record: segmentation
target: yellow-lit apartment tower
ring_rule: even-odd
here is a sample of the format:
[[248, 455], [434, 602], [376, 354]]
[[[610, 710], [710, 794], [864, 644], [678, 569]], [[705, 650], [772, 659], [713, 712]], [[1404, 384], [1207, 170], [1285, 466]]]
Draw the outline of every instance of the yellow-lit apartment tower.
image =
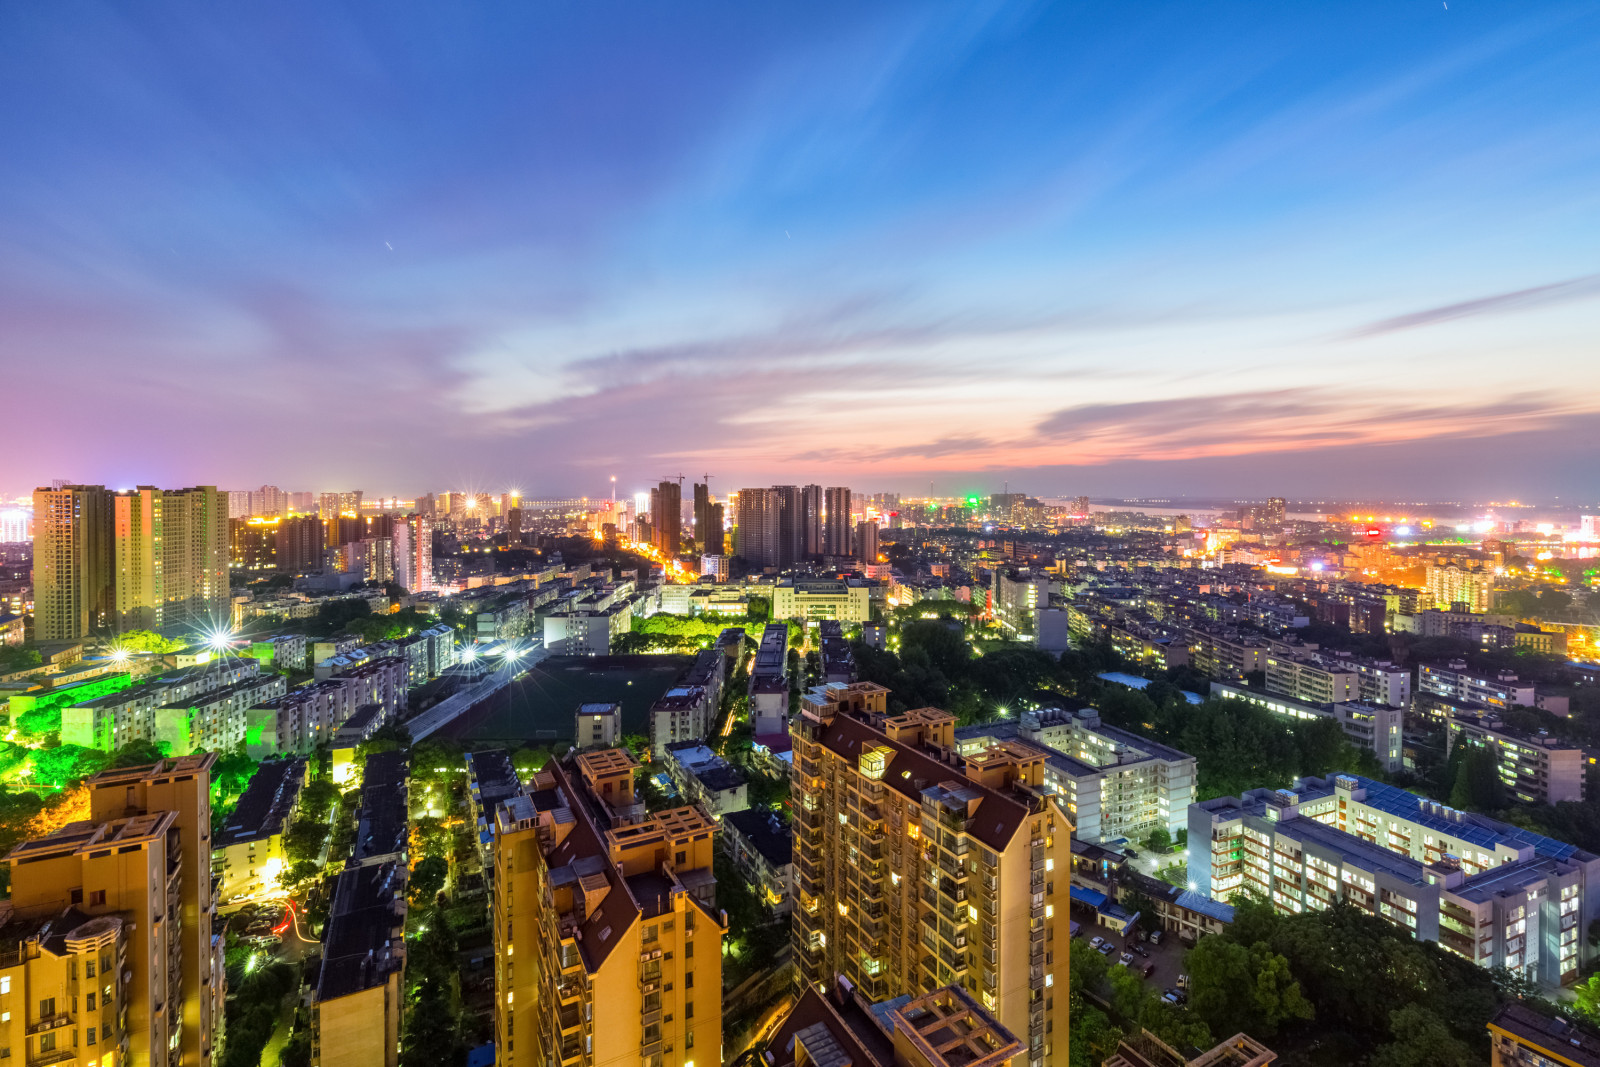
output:
[[[220, 944], [212, 945], [209, 783], [216, 756], [208, 753], [100, 773], [89, 781], [92, 817], [17, 846], [7, 857], [12, 877], [11, 904], [15, 918], [57, 915], [121, 920], [116, 939], [94, 927], [97, 977], [91, 983], [87, 965], [88, 947], [77, 953], [77, 979], [56, 997], [48, 1029], [59, 1032], [53, 1051], [41, 1051], [42, 1031], [29, 1035], [25, 1063], [58, 1062], [72, 1046], [62, 1044], [62, 1036], [81, 1029], [77, 1062], [102, 1067], [209, 1067], [225, 990]], [[104, 957], [119, 937], [117, 973], [126, 980], [113, 994], [124, 1029], [105, 1016]], [[88, 1050], [87, 1026], [98, 1025], [98, 1056]], [[112, 1026], [115, 1046], [106, 1052], [105, 1027]]]
[[871, 1001], [928, 993], [950, 984], [962, 987], [1026, 1046], [1017, 1063], [1034, 1067], [1067, 1062], [1071, 822], [1059, 798], [1043, 783], [1045, 753], [1024, 741], [1008, 740], [962, 756], [956, 751], [953, 715], [931, 707], [894, 715], [886, 713], [888, 689], [872, 683], [821, 686], [807, 694], [791, 726], [796, 903], [791, 934], [800, 980], [822, 991], [839, 974]]
[[688, 1067], [721, 1064], [721, 964], [724, 918], [714, 906], [714, 823], [695, 807], [683, 807], [647, 815], [634, 794], [635, 761], [621, 748], [587, 752], [547, 766], [495, 812], [493, 917], [496, 964], [496, 1040], [501, 1067]]
[[146, 486], [114, 495], [115, 614], [117, 629], [171, 630], [207, 624], [225, 624], [230, 601], [229, 568], [231, 557], [226, 493], [210, 485], [170, 491]]

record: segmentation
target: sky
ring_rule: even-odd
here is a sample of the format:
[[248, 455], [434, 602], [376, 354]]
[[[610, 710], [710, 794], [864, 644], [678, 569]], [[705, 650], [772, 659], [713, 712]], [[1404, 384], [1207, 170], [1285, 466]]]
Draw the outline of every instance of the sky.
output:
[[94, 3], [0, 5], [0, 393], [8, 396], [0, 492], [53, 480], [409, 493], [461, 487], [548, 497], [636, 490], [666, 475], [711, 473], [713, 490], [799, 480], [945, 495], [1010, 487], [1044, 495], [1326, 494], [1417, 499], [1600, 497], [1600, 8], [1589, 2], [1094, 3], [683, 2]]

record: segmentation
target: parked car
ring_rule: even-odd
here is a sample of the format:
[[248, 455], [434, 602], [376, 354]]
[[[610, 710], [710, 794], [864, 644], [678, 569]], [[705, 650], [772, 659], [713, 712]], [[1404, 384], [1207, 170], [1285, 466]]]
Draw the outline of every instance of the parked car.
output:
[[1098, 951], [1105, 942], [1104, 938], [1097, 936], [1090, 941], [1090, 947], [1095, 950]]
[[1161, 930], [1150, 932], [1149, 939], [1150, 943], [1157, 945], [1161, 944], [1164, 934]]
[[1134, 944], [1131, 950], [1141, 957], [1149, 960], [1151, 954], [1148, 949], [1147, 949], [1141, 945]]
[[1167, 989], [1161, 998], [1163, 1002], [1176, 1006], [1180, 1004], [1181, 1002], [1175, 990]]
[[1155, 969], [1155, 963], [1147, 963], [1144, 967], [1142, 973], [1145, 978], [1153, 976]]
[[1115, 952], [1115, 947], [1110, 941], [1105, 941], [1096, 949], [1103, 955], [1109, 956]]
[[1140, 855], [1137, 850], [1130, 848], [1125, 848], [1123, 851], [1124, 856], [1131, 859], [1137, 859]]
[[1118, 961], [1120, 965], [1127, 966], [1131, 965], [1135, 959], [1131, 952], [1123, 952]]

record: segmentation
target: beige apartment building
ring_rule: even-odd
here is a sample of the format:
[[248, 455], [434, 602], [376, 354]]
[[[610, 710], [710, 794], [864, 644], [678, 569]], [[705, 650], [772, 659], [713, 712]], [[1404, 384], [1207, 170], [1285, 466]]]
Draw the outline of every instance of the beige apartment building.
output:
[[621, 748], [586, 752], [546, 767], [496, 808], [494, 818], [493, 925], [496, 962], [496, 1042], [500, 1064], [510, 1067], [621, 1067], [688, 1067], [721, 1064], [721, 954], [724, 931], [712, 874], [715, 824], [695, 807], [678, 808], [647, 815], [634, 794], [635, 761]]
[[888, 690], [872, 683], [820, 687], [803, 698], [801, 715], [791, 724], [796, 900], [792, 929], [795, 959], [803, 984], [822, 991], [839, 974], [872, 1002], [958, 985], [1025, 1045], [1018, 1061], [1037, 1067], [1064, 1059], [1067, 1039], [1071, 824], [1061, 800], [1044, 782], [1045, 751], [1021, 739], [996, 742], [962, 754], [957, 749], [954, 715], [931, 707], [893, 715], [886, 711]]
[[[13, 917], [61, 916], [63, 930], [81, 918], [119, 920], [117, 936], [110, 934], [111, 923], [79, 927], [85, 947], [72, 955], [96, 954], [102, 977], [104, 956], [120, 941], [115, 967], [127, 980], [112, 995], [122, 1021], [110, 1035], [117, 1047], [96, 1057], [100, 1066], [125, 1063], [139, 1067], [209, 1065], [218, 1033], [225, 990], [220, 945], [212, 945], [209, 782], [214, 753], [105, 772], [89, 780], [92, 818], [16, 846], [7, 858], [12, 874], [11, 906]], [[105, 991], [80, 984], [77, 1001], [66, 991], [48, 1017], [30, 1026], [27, 1063], [54, 1062], [66, 1058], [40, 1046], [46, 1031], [84, 1030], [78, 1049], [88, 1049], [87, 1028], [92, 1021], [105, 1035]], [[87, 983], [87, 960], [79, 960], [80, 983]]]

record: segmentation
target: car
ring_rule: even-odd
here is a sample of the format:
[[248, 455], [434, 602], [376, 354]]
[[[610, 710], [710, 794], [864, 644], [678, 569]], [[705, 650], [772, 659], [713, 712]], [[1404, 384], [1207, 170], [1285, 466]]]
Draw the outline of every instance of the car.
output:
[[1188, 985], [1189, 977], [1187, 974], [1179, 974], [1177, 978], [1177, 987], [1181, 990], [1186, 990]]
[[1149, 938], [1150, 943], [1157, 945], [1161, 944], [1163, 937], [1163, 931], [1158, 930], [1150, 933]]
[[1141, 856], [1137, 850], [1130, 848], [1125, 848], [1123, 851], [1124, 856], [1131, 859], [1136, 859]]
[[1162, 995], [1161, 1000], [1166, 1003], [1176, 1006], [1180, 1004], [1180, 1000], [1174, 991], [1169, 989]]
[[1090, 941], [1090, 947], [1095, 950], [1098, 951], [1105, 942], [1104, 938], [1097, 936]]
[[1141, 957], [1147, 959], [1151, 958], [1149, 950], [1142, 946], [1137, 944], [1132, 946], [1132, 951]]
[[1118, 961], [1120, 965], [1127, 966], [1131, 965], [1134, 960], [1133, 954], [1129, 952], [1123, 952]]
[[1108, 956], [1115, 952], [1115, 946], [1107, 940], [1098, 947], [1097, 951], [1104, 955]]
[[1142, 973], [1145, 978], [1153, 976], [1155, 969], [1155, 963], [1147, 963], [1143, 968]]

